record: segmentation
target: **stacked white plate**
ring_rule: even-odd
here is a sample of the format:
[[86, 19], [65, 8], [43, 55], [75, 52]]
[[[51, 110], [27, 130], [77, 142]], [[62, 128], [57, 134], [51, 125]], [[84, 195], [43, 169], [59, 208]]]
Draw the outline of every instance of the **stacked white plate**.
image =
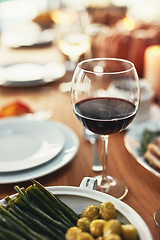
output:
[[0, 183], [10, 183], [24, 181], [34, 178], [40, 177], [55, 171], [61, 168], [72, 160], [78, 150], [79, 145], [79, 141], [75, 133], [70, 128], [63, 124], [58, 122], [53, 121], [49, 121], [27, 120], [29, 119], [15, 117], [6, 119], [0, 121]]
[[0, 67], [0, 85], [8, 87], [30, 87], [42, 85], [59, 80], [62, 76], [63, 77], [66, 72], [66, 68], [64, 64], [55, 62], [51, 62], [46, 64], [42, 64], [33, 62], [19, 62], [11, 64]]
[[42, 31], [40, 26], [37, 24], [33, 22], [23, 22], [23, 19], [18, 21], [22, 21], [21, 23], [17, 24], [13, 24], [9, 27], [3, 29], [1, 35], [1, 43], [6, 46], [9, 47], [13, 48], [28, 47], [42, 47], [50, 44], [54, 41], [56, 33], [54, 29], [50, 28]]

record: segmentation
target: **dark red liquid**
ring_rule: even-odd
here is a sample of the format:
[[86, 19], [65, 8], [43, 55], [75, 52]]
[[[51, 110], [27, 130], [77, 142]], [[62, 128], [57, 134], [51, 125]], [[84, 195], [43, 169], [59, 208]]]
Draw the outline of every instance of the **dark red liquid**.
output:
[[121, 99], [117, 98], [89, 98], [91, 99], [86, 99], [77, 103], [74, 108], [74, 111], [77, 117], [84, 126], [93, 132], [99, 134], [104, 135], [108, 135], [119, 132], [120, 131], [126, 128], [133, 119], [136, 113], [134, 104], [126, 100]]

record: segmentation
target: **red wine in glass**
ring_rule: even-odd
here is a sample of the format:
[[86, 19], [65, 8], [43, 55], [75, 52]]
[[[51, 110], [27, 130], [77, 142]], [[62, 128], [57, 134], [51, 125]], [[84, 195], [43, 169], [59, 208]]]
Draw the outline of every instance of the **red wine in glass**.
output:
[[79, 63], [76, 68], [72, 79], [71, 96], [73, 111], [83, 126], [93, 132], [100, 135], [102, 140], [102, 159], [103, 169], [102, 174], [95, 177], [97, 180], [97, 190], [107, 193], [117, 198], [122, 199], [126, 196], [128, 189], [125, 183], [121, 180], [107, 175], [108, 142], [109, 136], [112, 134], [117, 133], [125, 129], [133, 120], [137, 112], [140, 100], [140, 87], [138, 75], [133, 63], [124, 59], [112, 58], [95, 58], [85, 60]]
[[136, 109], [134, 104], [126, 100], [118, 98], [100, 97], [98, 98], [90, 98], [77, 102], [74, 107], [74, 112], [77, 117], [82, 124], [91, 131], [97, 134], [104, 135], [108, 135], [119, 132], [126, 128], [133, 119], [136, 113], [135, 110]]

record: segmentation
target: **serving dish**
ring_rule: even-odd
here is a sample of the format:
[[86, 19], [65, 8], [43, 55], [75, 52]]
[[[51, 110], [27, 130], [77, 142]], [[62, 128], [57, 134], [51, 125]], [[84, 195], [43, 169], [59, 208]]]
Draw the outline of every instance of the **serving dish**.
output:
[[[117, 219], [122, 220], [125, 224], [129, 223], [133, 224], [136, 228], [138, 232], [140, 240], [153, 240], [152, 236], [148, 227], [144, 221], [136, 211], [135, 211], [129, 206], [123, 202], [107, 194], [90, 189], [81, 187], [59, 186], [53, 186], [55, 187], [50, 186], [52, 187], [47, 187], [47, 189], [57, 196], [64, 202], [74, 210], [75, 212], [80, 213], [84, 210], [85, 207], [91, 204], [98, 206], [103, 202], [108, 201], [112, 202], [115, 206], [117, 210]], [[0, 200], [0, 204], [5, 204], [5, 200]], [[13, 198], [16, 195], [12, 195]]]
[[147, 122], [142, 122], [138, 124], [131, 127], [126, 133], [124, 138], [124, 142], [127, 149], [140, 164], [146, 169], [158, 177], [160, 177], [160, 171], [157, 170], [148, 163], [140, 153], [140, 148], [142, 136], [143, 133], [145, 129], [156, 131], [160, 131], [160, 123], [157, 121], [145, 121]]

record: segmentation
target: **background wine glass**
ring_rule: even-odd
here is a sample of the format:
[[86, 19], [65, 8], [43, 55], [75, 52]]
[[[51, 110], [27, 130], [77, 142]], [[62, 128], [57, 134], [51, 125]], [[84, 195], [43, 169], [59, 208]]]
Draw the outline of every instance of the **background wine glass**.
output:
[[98, 182], [98, 190], [105, 192], [117, 198], [122, 199], [127, 194], [128, 190], [124, 182], [120, 180], [107, 175], [107, 157], [108, 139], [109, 135], [122, 131], [130, 124], [136, 115], [140, 99], [140, 90], [139, 79], [133, 63], [120, 59], [106, 59], [100, 58], [98, 59], [91, 59], [83, 61], [77, 65], [76, 69], [73, 76], [72, 82], [71, 95], [73, 111], [83, 126], [95, 133], [101, 135], [103, 146], [102, 158], [103, 168], [102, 175], [96, 177]]
[[90, 38], [88, 34], [86, 33], [86, 29], [89, 22], [88, 15], [88, 14], [85, 9], [81, 8], [79, 9], [76, 4], [76, 6], [71, 7], [67, 1], [62, 0], [60, 1], [56, 1], [60, 3], [54, 6], [50, 12], [50, 15], [53, 21], [56, 25], [57, 37], [57, 44], [60, 50], [63, 54], [69, 58], [69, 62], [67, 62], [67, 68], [69, 71], [73, 71], [75, 67], [75, 65], [78, 61], [80, 56], [86, 52], [90, 49]]
[[84, 20], [86, 16], [85, 15], [85, 11], [81, 11], [71, 10], [75, 13], [71, 13], [72, 17], [74, 14], [74, 19], [68, 23], [64, 24], [59, 24], [59, 29], [58, 46], [61, 52], [69, 58], [68, 67], [67, 69], [72, 72], [75, 68], [75, 66], [79, 59], [81, 55], [88, 51], [90, 48], [90, 39], [89, 35], [85, 32], [85, 25]]

